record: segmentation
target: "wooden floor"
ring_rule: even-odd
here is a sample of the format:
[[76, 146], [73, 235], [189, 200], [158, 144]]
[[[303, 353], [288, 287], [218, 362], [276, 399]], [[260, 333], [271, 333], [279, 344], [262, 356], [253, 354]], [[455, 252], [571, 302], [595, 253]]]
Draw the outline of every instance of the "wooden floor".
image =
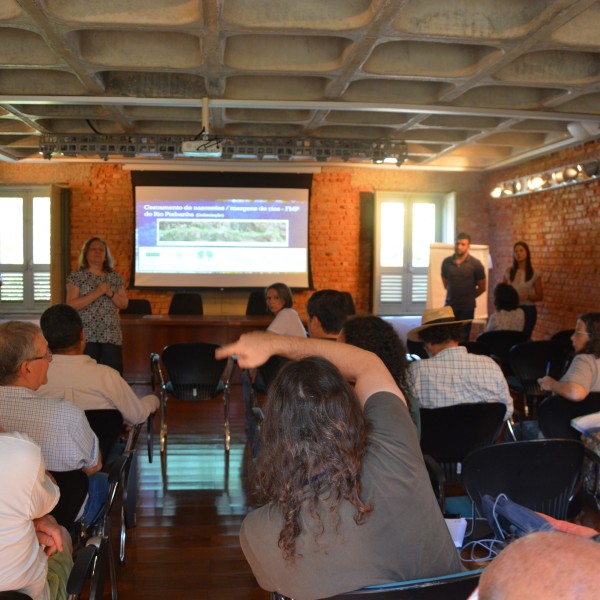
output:
[[[246, 452], [241, 393], [241, 385], [232, 387], [232, 445], [228, 459], [223, 449], [223, 408], [219, 401], [194, 405], [170, 400], [168, 405], [169, 429], [167, 458], [163, 470], [158, 445], [158, 435], [155, 436], [155, 455], [153, 463], [149, 463], [143, 439], [138, 442], [139, 485], [137, 517], [137, 527], [128, 534], [125, 566], [117, 566], [118, 590], [121, 600], [267, 600], [269, 595], [258, 587], [240, 549], [238, 538], [240, 525], [247, 511], [248, 483], [247, 472], [248, 458]], [[587, 507], [580, 522], [600, 529], [600, 512]], [[140, 388], [137, 393], [148, 391]]]
[[157, 434], [155, 438], [155, 454], [153, 462], [149, 463], [142, 437], [138, 445], [139, 485], [136, 528], [128, 533], [125, 565], [117, 568], [119, 598], [126, 600], [149, 600], [170, 598], [174, 600], [265, 600], [269, 595], [259, 588], [245, 560], [238, 541], [240, 525], [246, 513], [245, 438], [240, 385], [232, 388], [232, 446], [227, 459], [223, 444], [223, 407], [219, 401], [196, 404], [169, 401], [168, 410], [169, 437], [165, 469], [162, 473]]

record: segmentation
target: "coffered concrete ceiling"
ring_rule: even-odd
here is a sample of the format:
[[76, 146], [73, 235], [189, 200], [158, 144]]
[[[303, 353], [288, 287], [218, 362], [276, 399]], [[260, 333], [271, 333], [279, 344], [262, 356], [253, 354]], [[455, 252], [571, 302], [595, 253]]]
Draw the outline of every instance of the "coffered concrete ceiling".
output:
[[[600, 135], [600, 0], [0, 0], [0, 159], [10, 161], [38, 159], [39, 138], [46, 134], [125, 134], [198, 136], [205, 122], [211, 134], [227, 136], [268, 136], [369, 139], [407, 142], [407, 166], [483, 170], [513, 163]], [[202, 98], [208, 98], [208, 114], [202, 115]]]

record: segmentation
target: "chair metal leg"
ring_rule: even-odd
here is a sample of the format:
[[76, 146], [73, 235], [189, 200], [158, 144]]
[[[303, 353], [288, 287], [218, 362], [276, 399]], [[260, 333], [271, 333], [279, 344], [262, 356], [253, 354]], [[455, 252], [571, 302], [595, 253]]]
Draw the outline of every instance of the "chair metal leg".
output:
[[223, 393], [224, 407], [224, 426], [225, 444], [225, 448], [226, 452], [230, 452], [230, 441], [231, 437], [230, 430], [230, 417], [229, 394], [229, 381], [226, 381]]
[[167, 416], [166, 412], [167, 398], [167, 392], [163, 391], [162, 397], [161, 408], [161, 415], [160, 438], [160, 450], [161, 454], [166, 453], [167, 437]]
[[512, 441], [517, 441], [516, 435], [514, 429], [513, 424], [509, 418], [506, 422], [506, 424], [507, 428], [512, 439]]
[[106, 572], [106, 561], [109, 559], [107, 553], [109, 550], [107, 546], [106, 541], [102, 535], [89, 539], [88, 544], [94, 544], [97, 549], [91, 576], [90, 585], [90, 591], [89, 596], [90, 600], [100, 600], [103, 598], [104, 584]]
[[126, 530], [125, 519], [126, 521], [125, 512], [125, 508], [123, 505], [121, 508], [120, 530], [119, 541], [119, 562], [122, 566], [125, 562], [126, 536]]
[[116, 572], [115, 557], [112, 549], [112, 545], [111, 541], [112, 536], [109, 529], [107, 536], [107, 547], [108, 555], [109, 571], [111, 591], [111, 596], [112, 600], [118, 600], [117, 579]]
[[149, 463], [153, 463], [154, 445], [154, 413], [151, 413], [148, 417], [146, 424], [147, 432], [147, 447], [148, 459]]
[[119, 561], [122, 566], [125, 562], [127, 529], [135, 528], [136, 524], [137, 492], [137, 475], [138, 471], [137, 454], [132, 450], [132, 455], [122, 479], [121, 485], [122, 493], [121, 503], [119, 553]]

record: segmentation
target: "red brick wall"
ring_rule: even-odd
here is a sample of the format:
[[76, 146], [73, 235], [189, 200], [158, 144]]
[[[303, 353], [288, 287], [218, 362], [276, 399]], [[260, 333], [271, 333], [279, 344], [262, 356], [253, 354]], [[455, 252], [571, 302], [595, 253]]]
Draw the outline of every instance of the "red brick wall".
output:
[[[505, 268], [511, 263], [512, 242], [522, 239], [530, 243], [535, 267], [542, 271], [545, 295], [535, 336], [542, 338], [560, 329], [573, 326], [576, 314], [584, 310], [598, 309], [599, 277], [599, 259], [596, 241], [600, 223], [600, 188], [597, 182], [556, 191], [529, 195], [509, 200], [491, 200], [489, 193], [495, 183], [522, 174], [536, 172], [600, 153], [600, 144], [577, 148], [518, 167], [482, 176], [471, 173], [412, 171], [405, 168], [390, 170], [327, 167], [314, 176], [311, 197], [310, 242], [314, 288], [336, 287], [353, 293], [359, 313], [370, 310], [371, 234], [371, 209], [362, 193], [395, 190], [414, 192], [456, 193], [457, 229], [470, 232], [474, 243], [489, 243], [495, 268], [491, 271], [490, 288], [499, 281]], [[22, 165], [0, 163], [0, 181], [14, 184], [64, 182], [72, 188], [70, 264], [75, 267], [79, 250], [84, 240], [95, 234], [106, 238], [115, 256], [117, 269], [128, 282], [130, 276], [133, 226], [133, 205], [130, 172], [112, 163], [94, 163]], [[149, 297], [155, 313], [166, 313], [172, 292], [130, 290], [130, 297]], [[303, 316], [310, 291], [296, 295], [296, 306]]]
[[[512, 243], [522, 240], [529, 244], [534, 268], [541, 272], [545, 299], [538, 304], [538, 323], [533, 335], [535, 339], [547, 338], [557, 331], [574, 327], [577, 313], [600, 310], [600, 248], [598, 244], [600, 233], [600, 179], [588, 183], [506, 199], [490, 200], [490, 216], [493, 226], [489, 242], [494, 263], [497, 267], [489, 280], [492, 287], [502, 278], [503, 271], [512, 263]], [[487, 175], [484, 181], [488, 194], [495, 183], [600, 156], [600, 143], [592, 143], [567, 150], [520, 166]]]

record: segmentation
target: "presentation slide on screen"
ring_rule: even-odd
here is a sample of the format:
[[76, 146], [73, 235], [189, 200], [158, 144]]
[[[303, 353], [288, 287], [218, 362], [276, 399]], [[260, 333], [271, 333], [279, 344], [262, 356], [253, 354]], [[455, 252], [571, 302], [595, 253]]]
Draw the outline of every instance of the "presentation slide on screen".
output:
[[136, 187], [136, 228], [135, 277], [136, 285], [167, 285], [208, 286], [268, 285], [270, 274], [276, 273], [293, 278], [291, 285], [306, 285], [308, 269], [308, 189], [270, 188], [251, 189], [243, 188]]

